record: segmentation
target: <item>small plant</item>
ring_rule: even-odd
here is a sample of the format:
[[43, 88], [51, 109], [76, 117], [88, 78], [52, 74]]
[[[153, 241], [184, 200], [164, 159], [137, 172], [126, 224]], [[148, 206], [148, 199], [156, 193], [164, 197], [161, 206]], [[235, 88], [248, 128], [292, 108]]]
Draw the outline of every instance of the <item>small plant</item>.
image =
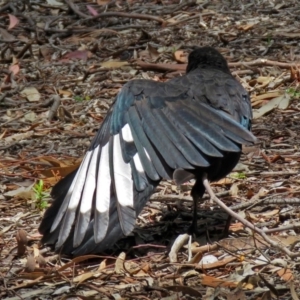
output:
[[82, 102], [84, 100], [83, 97], [76, 95], [78, 96], [74, 96], [74, 100], [77, 102]]
[[292, 88], [288, 88], [286, 91], [286, 93], [290, 95], [292, 97], [296, 98], [300, 98], [300, 91], [299, 91], [296, 89]]
[[267, 40], [267, 44], [269, 48], [271, 46], [273, 41], [272, 40], [272, 36], [270, 35], [268, 35]]
[[47, 203], [46, 199], [51, 195], [44, 189], [44, 184], [43, 180], [39, 180], [33, 187], [33, 190], [35, 195], [36, 207], [40, 210], [42, 210], [46, 208], [47, 207]]
[[246, 174], [242, 172], [234, 172], [230, 174], [230, 177], [236, 179], [244, 179], [246, 178]]
[[87, 95], [83, 97], [78, 95], [76, 95], [75, 97], [74, 95], [74, 99], [76, 102], [80, 102], [87, 101], [91, 100], [90, 96]]

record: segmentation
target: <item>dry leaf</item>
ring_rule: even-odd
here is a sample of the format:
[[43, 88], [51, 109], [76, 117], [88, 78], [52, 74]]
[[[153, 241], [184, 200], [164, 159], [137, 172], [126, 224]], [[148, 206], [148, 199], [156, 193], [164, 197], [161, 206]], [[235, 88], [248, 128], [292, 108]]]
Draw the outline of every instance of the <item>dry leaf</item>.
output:
[[46, 267], [47, 263], [47, 262], [44, 257], [40, 254], [39, 254], [36, 259], [36, 261], [38, 264], [40, 268], [42, 268]]
[[16, 38], [5, 30], [6, 29], [0, 28], [0, 37], [5, 40], [9, 41], [13, 41], [17, 39]]
[[8, 13], [9, 19], [9, 25], [8, 29], [11, 29], [15, 27], [19, 24], [20, 21], [19, 20], [16, 16], [9, 14]]
[[73, 171], [80, 166], [80, 162], [79, 162], [75, 164], [70, 166], [64, 167], [52, 167], [54, 168], [40, 170], [40, 174], [48, 178], [52, 177], [55, 175], [58, 177], [64, 177]]
[[90, 51], [84, 50], [75, 50], [77, 51], [70, 52], [63, 55], [62, 59], [79, 59], [85, 61], [92, 56], [92, 53]]
[[254, 24], [244, 24], [246, 25], [241, 25], [236, 27], [240, 30], [247, 31], [251, 29], [256, 25]]
[[178, 50], [174, 52], [174, 57], [177, 62], [182, 63], [187, 63], [187, 55], [184, 51], [180, 50]]
[[23, 187], [23, 186], [19, 188], [5, 193], [4, 195], [6, 196], [13, 197], [17, 197], [21, 199], [28, 200], [32, 199], [34, 195], [32, 188], [34, 184], [33, 184], [28, 187]]
[[230, 190], [229, 192], [232, 197], [237, 197], [239, 190], [239, 184], [237, 183], [233, 183], [231, 187], [230, 186]]
[[115, 266], [115, 272], [118, 274], [124, 274], [125, 272], [124, 268], [124, 264], [126, 257], [126, 256], [125, 252], [121, 252], [123, 253], [120, 253], [116, 261]]
[[26, 99], [30, 101], [30, 102], [34, 102], [39, 101], [41, 96], [38, 90], [34, 87], [28, 87], [24, 88], [21, 92], [21, 94], [22, 96], [28, 98]]
[[35, 112], [31, 111], [31, 112], [26, 113], [24, 117], [25, 120], [27, 121], [34, 122], [37, 118], [37, 116]]
[[147, 52], [148, 51], [151, 58], [155, 60], [160, 56], [160, 54], [155, 47], [151, 46], [151, 44], [148, 44], [147, 48]]
[[121, 67], [129, 65], [128, 62], [122, 61], [107, 61], [102, 63], [101, 62], [101, 67], [106, 68], [110, 68], [114, 69], [121, 68]]
[[215, 288], [224, 287], [236, 288], [238, 284], [233, 282], [227, 281], [210, 276], [204, 275], [202, 275], [201, 278], [201, 284], [206, 286], [215, 287]]
[[70, 91], [68, 90], [58, 90], [59, 95], [62, 95], [64, 97], [70, 97], [74, 94]]
[[97, 10], [95, 10], [92, 6], [88, 5], [87, 4], [87, 8], [91, 15], [93, 16], [97, 16], [98, 14]]
[[15, 75], [17, 75], [19, 73], [20, 69], [20, 68], [19, 64], [14, 64], [16, 65], [11, 65], [9, 68], [10, 71]]
[[282, 109], [286, 109], [289, 105], [291, 98], [289, 94], [286, 93], [281, 95], [280, 96], [273, 99], [258, 109], [253, 109], [253, 118], [256, 119], [270, 112], [274, 109], [277, 108]]
[[52, 6], [60, 6], [65, 5], [61, 2], [59, 2], [55, 0], [47, 0], [47, 3]]
[[25, 270], [28, 272], [33, 272], [35, 269], [35, 260], [34, 256], [31, 255], [27, 257], [27, 261], [25, 266]]
[[93, 277], [94, 277], [95, 273], [96, 272], [86, 272], [78, 276], [76, 276], [73, 280], [73, 282], [75, 282], [79, 284]]
[[24, 255], [26, 250], [26, 246], [28, 242], [27, 233], [25, 230], [21, 229], [17, 232], [16, 238], [17, 242], [17, 247], [18, 251], [17, 252], [18, 256], [20, 256]]
[[105, 259], [102, 261], [101, 262], [98, 268], [98, 271], [100, 271], [106, 268], [107, 264], [105, 263], [107, 263], [107, 259]]
[[14, 134], [5, 138], [4, 139], [4, 144], [9, 145], [7, 144], [13, 143], [26, 139], [30, 138], [34, 133], [34, 131], [26, 131], [28, 132]]

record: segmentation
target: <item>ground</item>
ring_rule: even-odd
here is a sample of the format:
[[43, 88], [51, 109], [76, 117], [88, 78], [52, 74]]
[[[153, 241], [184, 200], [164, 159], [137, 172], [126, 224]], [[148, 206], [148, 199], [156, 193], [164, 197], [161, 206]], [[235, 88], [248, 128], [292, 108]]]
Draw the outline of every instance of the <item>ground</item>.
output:
[[[0, 299], [231, 299], [299, 299], [300, 289], [299, 266], [299, 191], [300, 131], [299, 110], [300, 8], [297, 0], [187, 1], [170, 0], [136, 1], [104, 1], [39, 0], [35, 1], [0, 1], [1, 22], [0, 35], [1, 70], [0, 107]], [[263, 237], [236, 221], [229, 226], [229, 237], [222, 237], [227, 215], [206, 197], [199, 214], [200, 235], [192, 241], [190, 253], [186, 246], [176, 250], [175, 259], [169, 257], [170, 247], [178, 235], [185, 233], [191, 219], [190, 183], [177, 187], [171, 182], [163, 182], [139, 217], [135, 233], [104, 255], [73, 258], [60, 256], [39, 243], [38, 228], [53, 185], [77, 166], [116, 95], [124, 83], [135, 78], [150, 78], [154, 80], [165, 81], [184, 72], [187, 54], [196, 46], [209, 45], [215, 47], [225, 56], [234, 75], [250, 93], [254, 112], [253, 131], [260, 141], [254, 146], [243, 148], [244, 154], [237, 168], [225, 179], [212, 185], [218, 197], [235, 212], [264, 231], [267, 236]]]

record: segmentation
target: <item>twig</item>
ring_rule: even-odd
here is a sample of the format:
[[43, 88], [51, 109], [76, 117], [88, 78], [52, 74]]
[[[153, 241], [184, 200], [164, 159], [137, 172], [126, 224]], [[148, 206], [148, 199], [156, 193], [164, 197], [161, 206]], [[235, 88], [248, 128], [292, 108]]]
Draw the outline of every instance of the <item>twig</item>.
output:
[[187, 1], [181, 1], [183, 2], [179, 4], [175, 4], [177, 5], [172, 8], [173, 9], [163, 11], [163, 14], [172, 14], [176, 12], [177, 11], [181, 10], [185, 7], [191, 6], [197, 4], [197, 1], [195, 0], [189, 0]]
[[18, 58], [22, 58], [22, 57], [25, 53], [26, 51], [30, 49], [31, 54], [32, 54], [31, 45], [32, 47], [32, 43], [31, 41], [27, 43], [23, 48], [17, 55], [16, 57]]
[[280, 227], [275, 228], [267, 229], [264, 230], [265, 233], [271, 233], [278, 232], [282, 231], [295, 229], [300, 227], [300, 223], [295, 223], [297, 224], [288, 225]]
[[53, 98], [53, 103], [50, 109], [48, 116], [48, 120], [51, 121], [55, 115], [59, 106], [61, 102], [61, 100], [59, 96], [60, 95], [54, 95]]
[[263, 176], [281, 176], [292, 175], [296, 175], [300, 172], [296, 171], [273, 171], [271, 172], [261, 172], [260, 175]]
[[199, 253], [199, 252], [203, 253], [213, 251], [218, 249], [219, 245], [216, 243], [212, 244], [210, 244], [198, 247], [196, 247], [192, 248], [192, 253], [195, 254]]
[[74, 12], [80, 17], [87, 18], [91, 18], [89, 17], [91, 16], [87, 15], [79, 10], [73, 2], [74, 1], [66, 0], [65, 0], [66, 4], [70, 7], [70, 9]]
[[[181, 201], [192, 202], [193, 200], [194, 199], [190, 196], [173, 195], [169, 194], [165, 195], [155, 194], [150, 199], [150, 201], [164, 202], [177, 201]], [[217, 197], [224, 197], [230, 195], [230, 191], [225, 191], [216, 194]], [[211, 196], [207, 195], [203, 197], [202, 200], [207, 200], [211, 198], [209, 197]]]
[[[145, 70], [151, 70], [164, 72], [173, 71], [185, 71], [187, 66], [187, 64], [169, 64], [165, 63], [159, 64], [146, 63], [140, 60], [136, 60], [135, 63], [140, 67]], [[297, 63], [285, 63], [267, 60], [265, 59], [258, 59], [258, 60], [247, 62], [242, 62], [228, 63], [229, 67], [232, 68], [244, 66], [264, 65], [273, 66], [277, 66], [285, 68], [291, 68], [291, 67], [296, 65], [297, 67]], [[254, 72], [250, 70], [235, 70], [237, 71], [233, 71], [233, 75], [246, 74], [250, 74]]]
[[293, 252], [288, 249], [283, 245], [281, 245], [278, 243], [270, 239], [263, 230], [261, 230], [245, 219], [233, 211], [228, 207], [219, 199], [217, 198], [211, 188], [206, 176], [204, 176], [203, 179], [203, 184], [206, 190], [210, 196], [212, 201], [216, 203], [222, 208], [231, 216], [237, 220], [250, 229], [257, 233], [268, 243], [275, 248], [278, 249], [286, 254], [291, 258], [299, 257], [300, 256], [300, 252]]
[[[283, 198], [278, 199], [273, 195], [272, 195], [265, 198], [257, 200], [258, 199], [247, 201], [247, 202], [231, 206], [230, 205], [230, 209], [235, 210], [239, 210], [243, 209], [248, 208], [248, 209], [258, 205], [262, 203], [267, 204], [277, 204], [275, 205], [281, 204], [285, 204], [283, 205], [290, 204], [300, 204], [300, 200], [299, 198], [281, 199]], [[300, 191], [295, 191], [293, 192], [290, 191], [282, 193], [281, 194], [280, 196], [286, 196], [292, 194], [299, 193]], [[216, 195], [217, 197], [219, 196], [217, 195]]]
[[150, 63], [146, 63], [138, 59], [134, 61], [134, 64], [138, 65], [140, 67], [144, 70], [149, 70], [165, 72], [172, 71], [180, 71], [185, 72], [187, 65], [188, 64], [172, 64], [162, 63], [158, 64]]
[[135, 19], [148, 20], [156, 21], [157, 22], [163, 25], [165, 24], [165, 22], [162, 18], [150, 15], [144, 14], [129, 13], [119, 12], [104, 12], [106, 13], [101, 13], [96, 16], [92, 17], [88, 17], [90, 18], [83, 20], [86, 21], [96, 20], [98, 19], [112, 17], [119, 17]]
[[294, 66], [298, 66], [300, 64], [295, 62], [287, 63], [279, 62], [266, 59], [257, 59], [252, 61], [246, 62], [239, 62], [229, 63], [229, 67], [233, 67], [250, 66], [277, 66], [288, 69]]
[[181, 20], [175, 21], [177, 22], [167, 24], [167, 27], [170, 27], [175, 26], [182, 23], [198, 18], [200, 18], [204, 16], [213, 15], [216, 13], [214, 12], [207, 12], [209, 13], [198, 14]]

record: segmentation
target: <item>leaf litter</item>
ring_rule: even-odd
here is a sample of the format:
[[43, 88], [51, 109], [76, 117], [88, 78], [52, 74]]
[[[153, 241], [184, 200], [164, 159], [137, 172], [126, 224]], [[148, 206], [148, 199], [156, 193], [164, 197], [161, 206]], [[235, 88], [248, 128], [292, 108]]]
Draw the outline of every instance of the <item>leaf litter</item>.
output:
[[81, 158], [106, 114], [108, 108], [124, 83], [135, 78], [147, 78], [163, 81], [183, 73], [186, 66], [186, 57], [194, 45], [210, 45], [218, 48], [225, 56], [234, 75], [251, 93], [254, 112], [253, 131], [260, 141], [257, 145], [245, 148], [240, 164], [229, 177], [212, 185], [218, 197], [240, 215], [265, 231], [274, 242], [283, 245], [295, 253], [299, 253], [299, 143], [299, 77], [299, 11], [298, 1], [273, 2], [265, 0], [255, 1], [126, 1], [68, 1], [45, 1], [25, 2], [21, 8], [15, 2], [7, 2], [0, 8], [5, 26], [0, 28], [1, 72], [0, 97], [0, 270], [1, 274], [0, 299], [40, 298], [45, 299], [130, 299], [300, 299], [298, 256], [290, 257], [238, 222], [230, 222], [228, 238], [223, 235], [228, 216], [206, 197], [199, 212], [199, 236], [180, 245], [175, 251], [176, 263], [169, 260], [170, 248], [177, 236], [186, 232], [191, 220], [192, 199], [189, 194], [191, 182], [177, 187], [171, 182], [163, 182], [159, 187], [137, 220], [137, 228], [131, 236], [121, 241], [103, 256], [90, 255], [74, 258], [63, 257], [40, 245], [37, 229], [43, 213], [36, 205], [34, 186], [42, 179], [45, 194], [59, 180], [80, 164]]

